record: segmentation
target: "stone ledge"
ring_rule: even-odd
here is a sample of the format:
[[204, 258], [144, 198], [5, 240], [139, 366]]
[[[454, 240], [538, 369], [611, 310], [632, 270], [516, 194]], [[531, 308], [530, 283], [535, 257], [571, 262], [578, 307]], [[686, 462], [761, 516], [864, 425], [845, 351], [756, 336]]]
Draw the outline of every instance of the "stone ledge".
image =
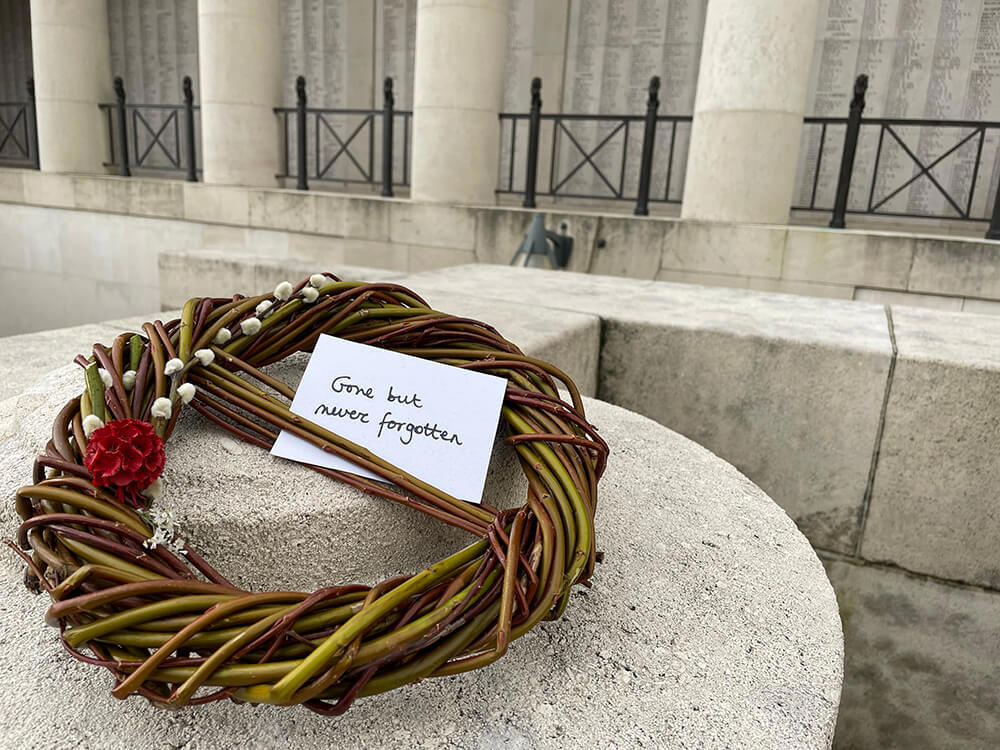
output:
[[493, 266], [475, 265], [411, 275], [407, 282], [426, 291], [459, 285], [478, 294], [596, 315], [603, 321], [599, 397], [649, 416], [691, 438], [730, 461], [764, 488], [797, 522], [815, 546], [852, 554], [859, 538], [861, 517], [893, 348], [883, 307], [830, 300], [792, 298], [785, 295]]
[[[678, 219], [664, 216], [640, 217], [611, 213], [597, 205], [591, 210], [553, 206], [546, 209], [547, 224], [555, 230], [563, 226], [576, 239], [569, 270], [648, 279], [686, 279], [698, 283], [757, 288], [773, 288], [790, 293], [850, 299], [856, 287], [876, 288], [903, 294], [912, 293], [911, 305], [943, 294], [976, 305], [1000, 299], [1000, 243], [971, 237], [933, 234], [933, 227], [920, 234], [861, 229], [833, 230], [822, 227], [733, 224]], [[346, 249], [340, 260], [416, 271], [449, 263], [507, 263], [524, 236], [534, 211], [511, 206], [440, 205], [371, 195], [195, 183], [139, 177], [58, 174], [19, 169], [0, 169], [0, 201], [149, 218], [172, 219], [211, 226], [316, 237], [317, 247], [338, 239], [346, 246], [366, 245], [378, 249], [379, 261], [363, 260], [363, 250]]]
[[[157, 712], [141, 700], [114, 701], [106, 673], [70, 661], [42, 620], [45, 603], [24, 593], [8, 556], [2, 565], [0, 672], [9, 676], [0, 688], [6, 742], [29, 746], [42, 732], [49, 744], [111, 748], [178, 744], [225, 747], [238, 735], [269, 746], [328, 747], [333, 730], [341, 747], [462, 746], [523, 745], [533, 747], [671, 745], [829, 748], [842, 677], [842, 637], [833, 592], [813, 551], [785, 514], [751, 482], [704, 449], [641, 416], [589, 399], [586, 412], [614, 448], [598, 508], [598, 544], [606, 555], [590, 589], [574, 593], [566, 617], [546, 624], [512, 645], [508, 657], [486, 670], [421, 684], [362, 701], [335, 724], [300, 709], [251, 709], [222, 703], [178, 713]], [[461, 541], [425, 517], [356, 491], [238, 442], [188, 411], [170, 445], [164, 498], [176, 507], [182, 526], [224, 573], [243, 583], [302, 587], [415, 569]], [[54, 411], [78, 388], [79, 372], [63, 367], [0, 409], [0, 493], [6, 498], [27, 476], [31, 454], [45, 442]], [[490, 474], [494, 493], [513, 498], [520, 478], [509, 461], [501, 460]], [[258, 539], [265, 523], [271, 543], [251, 559], [235, 552], [242, 544]], [[0, 510], [0, 526], [9, 537], [16, 523], [9, 501]], [[212, 466], [217, 494], [208, 502], [202, 487], [206, 466]], [[376, 538], [355, 533], [362, 527], [383, 529]], [[288, 489], [280, 503], [274, 503], [276, 485]]]
[[1000, 484], [1000, 465], [996, 456], [1000, 440], [1000, 321], [997, 317], [893, 307], [892, 312], [898, 354], [885, 416], [885, 424], [862, 550], [865, 559], [889, 561], [912, 570], [1000, 589], [1000, 518], [997, 513], [996, 489]]

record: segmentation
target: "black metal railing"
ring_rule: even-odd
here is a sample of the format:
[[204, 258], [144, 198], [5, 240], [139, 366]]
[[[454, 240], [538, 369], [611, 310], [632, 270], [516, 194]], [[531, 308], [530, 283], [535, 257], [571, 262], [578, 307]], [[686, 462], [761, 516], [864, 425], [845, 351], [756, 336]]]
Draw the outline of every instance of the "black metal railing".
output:
[[39, 160], [34, 83], [33, 79], [28, 79], [26, 88], [28, 97], [25, 101], [0, 102], [0, 166], [39, 168]]
[[[636, 215], [647, 215], [649, 203], [680, 203], [685, 163], [681, 163], [689, 136], [692, 115], [658, 115], [660, 79], [655, 76], [650, 80], [645, 114], [619, 115], [542, 114], [541, 79], [532, 80], [530, 113], [500, 113], [502, 140], [499, 194], [523, 195], [524, 207], [535, 207], [537, 196], [634, 201]], [[542, 140], [546, 141], [548, 173], [542, 190], [537, 186]], [[526, 152], [519, 158], [518, 134], [521, 124], [527, 124]]]
[[276, 176], [280, 179], [296, 178], [296, 189], [307, 190], [310, 181], [381, 186], [381, 196], [392, 197], [394, 186], [410, 186], [410, 143], [412, 111], [395, 109], [392, 77], [384, 80], [382, 109], [308, 108], [305, 77], [299, 76], [296, 81], [296, 106], [274, 108], [281, 121], [284, 144], [281, 172]]
[[[801, 183], [806, 185], [792, 209], [832, 211], [831, 228], [845, 228], [847, 214], [864, 214], [894, 217], [947, 219], [965, 221], [992, 221], [987, 237], [1000, 240], [1000, 197], [995, 178], [982, 176], [988, 169], [983, 155], [992, 154], [994, 171], [1000, 170], [1000, 122], [872, 117], [863, 117], [868, 80], [863, 74], [856, 79], [848, 118], [808, 117], [804, 119], [805, 172]], [[865, 153], [864, 167], [857, 166], [857, 153]], [[998, 192], [991, 201], [990, 192]]]
[[128, 104], [122, 77], [115, 77], [114, 82], [116, 102], [99, 104], [100, 109], [107, 114], [109, 145], [109, 160], [103, 163], [107, 167], [117, 167], [121, 176], [131, 176], [133, 167], [137, 169], [185, 173], [186, 181], [197, 181], [200, 170], [197, 159], [197, 136], [196, 115], [201, 109], [195, 104], [191, 78], [187, 75], [183, 79], [183, 104]]

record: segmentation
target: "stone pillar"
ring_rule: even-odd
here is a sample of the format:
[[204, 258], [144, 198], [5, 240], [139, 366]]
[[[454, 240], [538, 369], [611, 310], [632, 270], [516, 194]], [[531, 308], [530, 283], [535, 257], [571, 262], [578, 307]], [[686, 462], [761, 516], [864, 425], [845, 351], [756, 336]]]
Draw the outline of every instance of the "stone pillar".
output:
[[36, 93], [38, 140], [41, 170], [58, 172], [103, 173], [108, 141], [106, 118], [99, 108], [99, 103], [114, 101], [112, 82], [106, 0], [30, 0], [33, 63]]
[[809, 77], [812, 66], [819, 0], [709, 0], [707, 11], [682, 209], [682, 218], [738, 222], [787, 223], [794, 188]]
[[414, 81], [411, 197], [417, 200], [482, 204], [495, 204], [499, 141], [499, 114], [503, 93], [503, 70], [506, 51], [507, 0], [418, 0]]
[[208, 183], [257, 186], [275, 186], [280, 150], [277, 118], [272, 109], [280, 105], [281, 75], [281, 50], [279, 0], [198, 0], [200, 92], [204, 182]]

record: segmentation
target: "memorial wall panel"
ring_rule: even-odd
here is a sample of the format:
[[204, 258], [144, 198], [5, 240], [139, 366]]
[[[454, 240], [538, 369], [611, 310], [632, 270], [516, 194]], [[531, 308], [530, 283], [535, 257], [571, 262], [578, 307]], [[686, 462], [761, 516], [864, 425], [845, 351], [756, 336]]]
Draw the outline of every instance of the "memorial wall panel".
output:
[[[807, 114], [841, 117], [847, 113], [854, 77], [862, 73], [869, 75], [865, 117], [1000, 121], [1000, 0], [822, 0]], [[998, 132], [989, 130], [981, 141], [973, 129], [952, 127], [896, 127], [893, 134], [871, 124], [862, 128], [853, 176], [849, 207], [860, 210], [874, 204], [880, 212], [956, 216], [969, 209], [974, 216], [988, 216], [998, 177]], [[804, 130], [795, 203], [806, 206], [816, 185], [816, 206], [832, 206], [842, 149], [843, 128], [829, 130], [820, 156], [820, 127], [813, 125]], [[981, 160], [974, 194], [969, 193], [981, 148]], [[928, 167], [933, 179], [922, 173], [917, 161]]]
[[29, 0], [0, 0], [0, 102], [24, 102], [27, 98], [27, 80], [33, 76]]
[[[183, 100], [182, 83], [184, 76], [191, 76], [196, 103], [198, 100], [198, 25], [197, 0], [107, 0], [110, 55], [112, 75], [122, 77], [128, 102], [136, 104], [181, 104]], [[168, 152], [176, 159], [183, 126], [179, 116], [169, 122], [170, 112], [143, 110], [129, 118], [131, 157], [133, 161], [145, 154], [144, 165], [166, 167], [171, 165]]]

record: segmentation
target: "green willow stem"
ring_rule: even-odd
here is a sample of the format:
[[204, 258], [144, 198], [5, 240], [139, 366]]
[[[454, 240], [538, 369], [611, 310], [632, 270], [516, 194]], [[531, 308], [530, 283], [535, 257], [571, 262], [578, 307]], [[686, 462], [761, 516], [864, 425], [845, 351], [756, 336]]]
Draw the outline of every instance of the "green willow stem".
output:
[[[140, 334], [123, 333], [79, 363], [85, 367], [83, 393], [62, 407], [52, 426], [52, 438], [32, 472], [35, 484], [18, 490], [14, 503], [23, 524], [17, 540], [30, 578], [53, 599], [45, 620], [60, 627], [67, 651], [74, 657], [110, 669], [116, 677], [115, 697], [141, 694], [162, 708], [226, 699], [280, 705], [301, 704], [322, 714], [341, 714], [356, 699], [427, 678], [457, 674], [492, 664], [539, 621], [562, 615], [572, 586], [591, 577], [597, 555], [593, 528], [598, 481], [606, 463], [608, 448], [585, 418], [582, 398], [572, 381], [561, 369], [524, 353], [487, 324], [443, 313], [399, 284], [343, 281], [325, 274], [326, 282], [301, 281], [285, 301], [271, 294], [187, 300], [178, 319], [145, 323]], [[478, 541], [417, 574], [388, 579], [374, 586], [337, 586], [313, 592], [247, 592], [233, 585], [186, 544], [186, 556], [149, 545], [155, 530], [112, 492], [94, 486], [82, 461], [88, 447], [82, 419], [92, 412], [104, 421], [126, 418], [150, 419], [158, 435], [168, 441], [183, 407], [181, 392], [199, 414], [248, 443], [268, 450], [282, 430], [376, 474], [391, 486], [319, 466], [315, 470], [368, 493], [405, 505], [478, 536]], [[502, 423], [529, 485], [523, 506], [508, 510], [466, 503], [403, 471], [368, 450], [289, 410], [296, 390], [267, 372], [267, 366], [313, 346], [325, 334], [507, 379]], [[151, 405], [162, 396], [171, 400], [171, 417], [151, 418]], [[183, 367], [167, 377], [164, 367], [175, 356]], [[206, 365], [193, 352], [209, 348], [215, 360]], [[106, 395], [99, 370], [108, 370], [112, 385]], [[126, 389], [124, 373], [134, 371], [134, 384]]]

